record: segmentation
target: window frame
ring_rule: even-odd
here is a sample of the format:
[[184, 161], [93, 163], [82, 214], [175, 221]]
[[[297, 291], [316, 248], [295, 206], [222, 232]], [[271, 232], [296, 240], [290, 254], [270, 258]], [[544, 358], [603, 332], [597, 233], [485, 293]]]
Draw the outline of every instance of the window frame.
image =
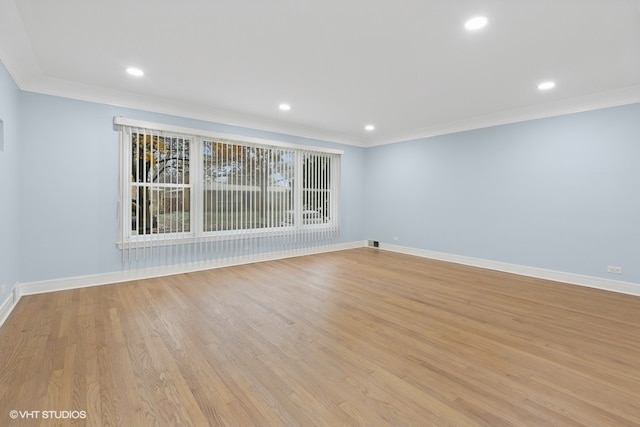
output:
[[[339, 228], [340, 183], [342, 150], [306, 145], [296, 144], [274, 140], [188, 128], [121, 117], [114, 117], [114, 124], [118, 131], [120, 155], [118, 213], [118, 233], [117, 246], [122, 249], [144, 246], [178, 245], [211, 241], [282, 236], [313, 233], [322, 235], [337, 232]], [[294, 219], [290, 226], [263, 227], [248, 229], [205, 231], [204, 194], [205, 186], [203, 169], [205, 141], [217, 141], [227, 141], [247, 147], [284, 150], [295, 152], [295, 175], [292, 186]], [[131, 221], [133, 216], [131, 206], [133, 184], [140, 185], [132, 178], [132, 136], [136, 129], [166, 135], [166, 137], [182, 137], [189, 140], [189, 184], [174, 184], [178, 187], [190, 189], [189, 207], [190, 213], [190, 230], [185, 232], [136, 234], [132, 231]], [[330, 199], [329, 221], [317, 223], [304, 223], [303, 200], [303, 155], [307, 153], [312, 153], [321, 157], [325, 157], [330, 164], [329, 189], [315, 189], [315, 191], [328, 191]], [[150, 187], [173, 185], [148, 183]]]

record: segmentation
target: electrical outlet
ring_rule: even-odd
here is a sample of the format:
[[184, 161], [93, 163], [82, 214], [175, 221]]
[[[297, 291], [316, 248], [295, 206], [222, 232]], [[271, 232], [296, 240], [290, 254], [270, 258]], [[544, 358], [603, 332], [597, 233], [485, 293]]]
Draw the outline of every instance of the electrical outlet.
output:
[[607, 266], [607, 271], [608, 273], [617, 274], [622, 274], [622, 267], [618, 266]]

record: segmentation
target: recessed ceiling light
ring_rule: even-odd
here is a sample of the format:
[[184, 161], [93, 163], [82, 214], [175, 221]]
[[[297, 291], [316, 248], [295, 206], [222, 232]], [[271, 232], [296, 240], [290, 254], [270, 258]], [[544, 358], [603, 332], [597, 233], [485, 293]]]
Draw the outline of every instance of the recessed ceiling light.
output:
[[375, 130], [375, 126], [371, 124], [365, 126], [365, 130], [370, 132]]
[[467, 30], [472, 31], [478, 30], [484, 28], [488, 23], [488, 18], [484, 16], [478, 16], [471, 18], [465, 22], [465, 25], [464, 25]]
[[292, 108], [291, 107], [289, 104], [283, 103], [279, 105], [279, 109], [283, 111], [288, 111]]
[[552, 89], [556, 86], [556, 83], [552, 81], [546, 81], [539, 84], [538, 84], [537, 88], [542, 91], [544, 91]]
[[130, 67], [126, 69], [126, 72], [130, 75], [137, 77], [141, 77], [145, 74], [144, 73], [141, 69], [134, 67]]

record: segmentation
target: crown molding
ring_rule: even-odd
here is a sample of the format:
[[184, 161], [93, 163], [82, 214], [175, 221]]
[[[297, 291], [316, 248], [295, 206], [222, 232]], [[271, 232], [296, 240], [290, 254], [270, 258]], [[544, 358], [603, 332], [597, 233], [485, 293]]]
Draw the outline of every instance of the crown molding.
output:
[[[472, 130], [571, 114], [636, 103], [640, 103], [640, 85], [609, 91], [596, 93], [523, 108], [503, 111], [451, 122], [437, 124], [405, 132], [382, 135], [372, 138], [357, 138], [353, 136], [307, 126], [279, 121], [218, 108], [100, 87], [43, 76], [25, 75], [15, 80], [21, 90], [31, 92], [158, 113], [280, 134], [365, 148], [404, 142]], [[13, 77], [17, 73], [9, 71]]]
[[631, 104], [640, 103], [640, 84], [615, 90], [595, 93], [524, 108], [509, 110], [431, 126], [400, 133], [383, 135], [367, 143], [371, 147], [421, 139], [472, 130], [559, 116], [601, 109]]
[[174, 100], [96, 86], [45, 76], [38, 76], [24, 81], [19, 87], [24, 91], [73, 99], [169, 115], [268, 132], [347, 145], [366, 147], [364, 142], [352, 136], [322, 129], [275, 120], [208, 106]]
[[28, 84], [30, 80], [37, 76], [42, 75], [42, 70], [33, 49], [29, 38], [26, 33], [22, 19], [18, 9], [14, 1], [0, 1], [0, 40], [10, 40], [10, 43], [0, 43], [0, 59], [19, 88], [23, 88]]
[[44, 94], [134, 109], [275, 133], [360, 147], [371, 147], [508, 124], [581, 112], [636, 103], [640, 103], [640, 85], [586, 95], [528, 107], [503, 111], [445, 123], [440, 123], [401, 132], [363, 136], [356, 136], [314, 127], [256, 116], [236, 111], [117, 90], [64, 80], [44, 75], [25, 29], [15, 1], [0, 1], [0, 40], [10, 40], [10, 43], [0, 43], [0, 58], [18, 87], [24, 91]]

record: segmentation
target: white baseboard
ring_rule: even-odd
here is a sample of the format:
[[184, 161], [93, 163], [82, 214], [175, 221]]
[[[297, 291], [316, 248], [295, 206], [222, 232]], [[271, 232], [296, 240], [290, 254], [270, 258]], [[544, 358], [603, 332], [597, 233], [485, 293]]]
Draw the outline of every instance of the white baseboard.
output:
[[[135, 270], [131, 270], [100, 274], [16, 284], [15, 294], [11, 294], [0, 306], [0, 327], [14, 308], [21, 296], [96, 286], [205, 270], [316, 254], [364, 247], [368, 246], [368, 241], [355, 241], [346, 243], [282, 252], [274, 252], [250, 256], [181, 265]], [[532, 277], [626, 294], [640, 296], [640, 284], [612, 280], [601, 278], [494, 261], [383, 243], [379, 249], [427, 258]]]
[[583, 275], [512, 264], [489, 260], [420, 249], [401, 246], [391, 244], [381, 243], [379, 249], [411, 255], [438, 260], [493, 270], [560, 282], [610, 291], [637, 296], [640, 296], [640, 284], [613, 280]]
[[352, 242], [307, 248], [291, 251], [274, 252], [233, 258], [162, 267], [123, 271], [91, 275], [24, 283], [20, 284], [20, 295], [29, 295], [66, 290], [110, 284], [172, 275], [233, 266], [322, 253], [358, 248], [366, 246], [365, 240]]
[[6, 297], [4, 301], [0, 302], [0, 327], [2, 326], [13, 310], [16, 306], [20, 298], [20, 288], [18, 284], [15, 284], [13, 289], [11, 293]]

